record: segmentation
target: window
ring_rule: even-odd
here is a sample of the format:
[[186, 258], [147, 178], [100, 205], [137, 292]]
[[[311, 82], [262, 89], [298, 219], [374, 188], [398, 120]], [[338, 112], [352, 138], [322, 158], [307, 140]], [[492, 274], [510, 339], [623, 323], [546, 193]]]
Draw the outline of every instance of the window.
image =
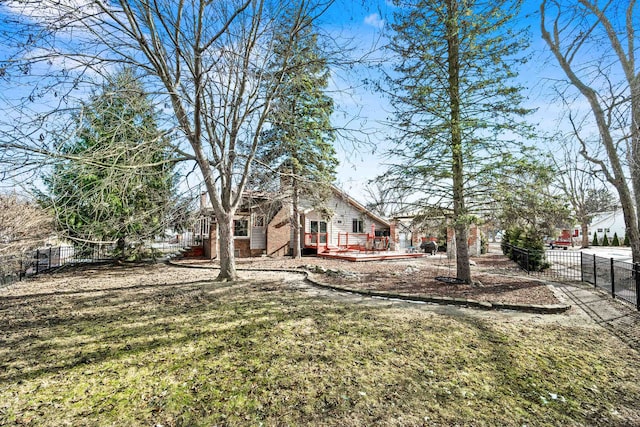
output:
[[598, 233], [602, 233], [603, 231], [603, 229], [602, 228], [598, 228], [597, 231]]
[[246, 219], [241, 219], [237, 220], [234, 220], [234, 237], [248, 237], [248, 220]]
[[310, 221], [310, 225], [311, 233], [318, 233], [318, 232], [322, 233], [326, 233], [327, 231], [327, 223], [324, 221]]
[[208, 238], [210, 233], [210, 220], [207, 216], [198, 220], [198, 228], [196, 234], [200, 234], [198, 235], [203, 238]]
[[[318, 243], [318, 236], [319, 238], [319, 243], [327, 243], [327, 223], [324, 221], [310, 221], [310, 231], [312, 234], [311, 239], [311, 243], [316, 244]], [[319, 232], [319, 237], [318, 235]]]
[[265, 216], [263, 215], [256, 215], [254, 218], [254, 222], [253, 226], [256, 227], [264, 227], [265, 225]]
[[352, 221], [352, 232], [355, 233], [363, 233], [364, 231], [364, 224], [363, 220], [355, 218]]

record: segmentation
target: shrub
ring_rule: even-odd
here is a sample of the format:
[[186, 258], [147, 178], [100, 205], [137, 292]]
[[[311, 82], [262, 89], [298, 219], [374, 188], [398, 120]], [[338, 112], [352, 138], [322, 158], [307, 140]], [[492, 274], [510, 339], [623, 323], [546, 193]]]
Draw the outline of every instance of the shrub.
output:
[[538, 234], [533, 230], [526, 230], [519, 227], [515, 227], [504, 231], [502, 246], [503, 253], [510, 259], [517, 262], [524, 268], [519, 257], [520, 252], [514, 254], [508, 245], [511, 245], [528, 251], [528, 262], [527, 269], [531, 271], [541, 271], [549, 267], [550, 263], [546, 262], [545, 255], [544, 245], [543, 241]]
[[609, 246], [609, 241], [606, 233], [605, 232], [602, 242], [602, 246]]
[[620, 242], [618, 236], [617, 237], [617, 233], [614, 232], [614, 236], [612, 242], [611, 241], [611, 246], [620, 246]]
[[630, 243], [628, 235], [625, 235], [624, 241], [623, 244], [625, 246], [630, 246]]
[[517, 246], [517, 242], [520, 238], [521, 230], [517, 228], [513, 228], [505, 230], [502, 241], [501, 246], [504, 255], [505, 255], [511, 259], [511, 251], [509, 245]]
[[599, 246], [598, 235], [597, 237], [597, 232], [594, 232], [592, 244], [594, 246]]
[[489, 242], [487, 237], [485, 233], [481, 233], [480, 237], [481, 239], [481, 254], [485, 254], [488, 253], [489, 246]]

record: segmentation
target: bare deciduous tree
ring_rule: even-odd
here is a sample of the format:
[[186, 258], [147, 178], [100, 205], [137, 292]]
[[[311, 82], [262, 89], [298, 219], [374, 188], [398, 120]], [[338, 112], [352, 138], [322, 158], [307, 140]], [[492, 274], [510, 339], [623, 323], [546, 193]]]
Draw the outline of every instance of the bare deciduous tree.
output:
[[48, 238], [53, 231], [53, 217], [44, 210], [35, 204], [22, 199], [14, 194], [8, 195], [0, 195], [0, 255], [18, 255], [28, 250], [34, 249], [43, 244], [45, 239]]
[[419, 209], [408, 201], [410, 193], [403, 188], [393, 183], [382, 180], [375, 180], [368, 183], [364, 188], [364, 193], [366, 200], [366, 207], [373, 212], [381, 217], [386, 218], [404, 214], [410, 214]]
[[[306, 25], [312, 25], [333, 0], [306, 0], [294, 3], [282, 0], [175, 1], [169, 0], [55, 1], [25, 0], [5, 2], [6, 9], [13, 28], [3, 39], [14, 49], [0, 65], [1, 75], [16, 81], [36, 82], [38, 86], [23, 98], [31, 102], [45, 92], [48, 99], [60, 100], [52, 111], [63, 111], [69, 96], [83, 87], [95, 75], [115, 64], [126, 64], [145, 76], [146, 91], [155, 93], [157, 102], [165, 108], [167, 129], [175, 129], [178, 136], [176, 151], [181, 158], [195, 163], [211, 199], [219, 230], [220, 281], [236, 279], [233, 236], [233, 218], [242, 198], [262, 132], [265, 127], [274, 97], [279, 94], [285, 76], [297, 71], [286, 52], [275, 57], [276, 36], [282, 39], [282, 31], [289, 32], [289, 40]], [[39, 145], [48, 141], [47, 112], [36, 114], [37, 120], [29, 123], [28, 147], [23, 147], [25, 138], [5, 146], [20, 158], [23, 153], [46, 153]], [[281, 22], [284, 14], [296, 16], [284, 30]], [[279, 64], [281, 72], [275, 73], [272, 64]], [[267, 63], [271, 65], [270, 73], [266, 72]]]
[[618, 200], [597, 177], [597, 171], [593, 171], [592, 164], [585, 164], [579, 161], [580, 156], [568, 141], [562, 145], [562, 156], [552, 158], [555, 175], [555, 185], [563, 197], [571, 206], [575, 219], [581, 226], [582, 241], [581, 245], [585, 248], [589, 246], [589, 239], [588, 228], [594, 217], [599, 214], [615, 210], [618, 205]]
[[[558, 82], [557, 89], [568, 108], [568, 120], [575, 136], [581, 144], [581, 155], [596, 166], [618, 194], [635, 263], [640, 261], [639, 205], [640, 199], [640, 105], [640, 72], [636, 66], [637, 40], [637, 31], [640, 24], [640, 7], [635, 0], [579, 0], [575, 1], [555, 0], [542, 0], [540, 8], [542, 37], [568, 80]], [[588, 111], [580, 116], [580, 100], [588, 102]]]

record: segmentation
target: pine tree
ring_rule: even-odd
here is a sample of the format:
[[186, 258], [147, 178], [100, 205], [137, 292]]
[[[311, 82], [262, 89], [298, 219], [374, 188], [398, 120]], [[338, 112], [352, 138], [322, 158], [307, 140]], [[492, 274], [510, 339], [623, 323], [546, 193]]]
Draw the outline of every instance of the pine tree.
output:
[[617, 237], [617, 232], [614, 232], [613, 241], [612, 239], [611, 245], [616, 247], [620, 246], [620, 242], [618, 236]]
[[527, 135], [530, 129], [520, 118], [529, 112], [521, 107], [522, 99], [519, 86], [510, 83], [516, 75], [513, 67], [524, 61], [514, 56], [528, 45], [521, 30], [515, 27], [514, 18], [521, 2], [508, 0], [489, 1], [479, 0], [418, 0], [411, 2], [396, 0], [397, 9], [388, 51], [395, 56], [393, 73], [388, 73], [383, 89], [387, 94], [395, 111], [393, 122], [398, 147], [389, 154], [401, 160], [386, 175], [401, 187], [409, 187], [422, 196], [421, 203], [429, 207], [435, 199], [440, 207], [451, 213], [455, 235], [457, 278], [471, 283], [467, 237], [469, 224], [474, 220], [474, 206], [486, 205], [491, 194], [495, 194], [493, 183], [501, 170], [518, 162], [510, 152], [522, 152], [522, 146], [513, 142], [515, 134]]
[[623, 245], [627, 247], [631, 244], [630, 243], [629, 239], [628, 234], [625, 234]]
[[592, 246], [599, 246], [599, 240], [597, 235], [597, 231], [596, 233], [595, 231], [593, 235]]
[[[308, 19], [304, 19], [295, 33], [291, 34], [283, 30], [292, 26], [284, 21], [282, 35], [276, 38], [277, 59], [272, 68], [276, 70], [288, 69], [286, 73], [278, 72], [274, 79], [284, 79], [281, 91], [275, 96], [273, 109], [268, 119], [271, 126], [263, 135], [259, 156], [262, 163], [267, 165], [281, 176], [282, 190], [290, 192], [293, 208], [292, 222], [294, 245], [294, 257], [301, 257], [301, 240], [300, 207], [301, 199], [309, 200], [314, 206], [320, 206], [327, 197], [334, 180], [338, 163], [335, 150], [332, 144], [335, 136], [330, 120], [333, 109], [333, 100], [324, 93], [328, 85], [329, 70], [318, 44], [318, 37]], [[287, 62], [288, 66], [284, 68], [282, 64]]]
[[137, 240], [153, 236], [163, 230], [165, 217], [174, 187], [173, 166], [166, 147], [168, 142], [156, 122], [154, 110], [137, 78], [131, 70], [124, 69], [107, 82], [81, 109], [82, 113], [78, 119], [76, 137], [61, 145], [60, 150], [64, 158], [55, 164], [50, 174], [43, 178], [49, 192], [43, 199], [44, 203], [54, 210], [57, 218], [58, 228], [71, 238], [83, 242], [95, 242], [116, 241], [118, 255], [125, 257], [125, 242], [127, 238]]
[[609, 246], [609, 242], [607, 234], [605, 232], [602, 242], [602, 246]]

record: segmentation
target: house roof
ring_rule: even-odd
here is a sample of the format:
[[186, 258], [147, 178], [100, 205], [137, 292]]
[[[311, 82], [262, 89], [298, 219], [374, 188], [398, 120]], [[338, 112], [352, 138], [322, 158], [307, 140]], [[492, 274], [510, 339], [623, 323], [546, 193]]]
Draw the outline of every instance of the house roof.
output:
[[373, 213], [365, 207], [365, 206], [354, 199], [345, 192], [336, 186], [332, 184], [332, 189], [334, 193], [355, 208], [372, 219], [386, 226], [390, 227], [390, 222], [387, 220]]
[[[348, 203], [357, 210], [370, 218], [383, 225], [390, 227], [390, 221], [375, 214], [368, 209], [363, 205], [350, 196], [345, 191], [332, 184], [332, 191], [339, 197]], [[278, 197], [274, 193], [255, 191], [245, 191], [243, 196], [248, 200], [273, 200]], [[201, 200], [201, 209], [205, 211], [213, 209], [207, 199], [206, 204]]]

